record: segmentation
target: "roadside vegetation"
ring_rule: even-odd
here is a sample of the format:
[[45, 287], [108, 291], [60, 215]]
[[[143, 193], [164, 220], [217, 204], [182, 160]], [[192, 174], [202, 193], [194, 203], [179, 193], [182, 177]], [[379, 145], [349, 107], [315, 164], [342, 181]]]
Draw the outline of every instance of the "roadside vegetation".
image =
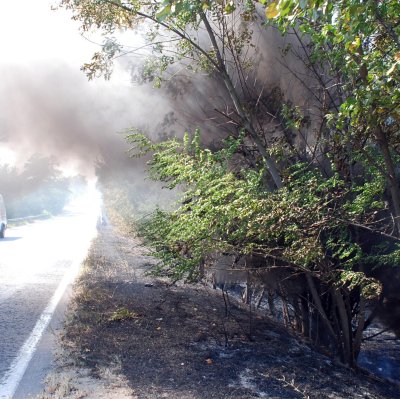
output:
[[[399, 334], [400, 192], [399, 180], [400, 138], [400, 4], [397, 0], [379, 1], [372, 0], [234, 1], [168, 0], [161, 2], [106, 0], [61, 0], [61, 5], [72, 10], [86, 32], [97, 27], [105, 36], [104, 47], [83, 68], [90, 78], [102, 75], [109, 78], [114, 60], [124, 54], [135, 52], [112, 38], [117, 30], [143, 29], [146, 33], [148, 56], [141, 69], [142, 80], [167, 91], [182, 72], [196, 79], [211, 81], [220, 94], [217, 102], [210, 93], [206, 106], [217, 126], [207, 131], [197, 122], [183, 138], [150, 139], [166, 132], [140, 132], [134, 129], [128, 137], [134, 156], [149, 156], [149, 177], [182, 194], [177, 206], [173, 211], [156, 210], [141, 225], [141, 232], [159, 262], [157, 273], [188, 281], [202, 279], [221, 257], [232, 256], [230, 271], [245, 271], [249, 279], [264, 287], [272, 298], [280, 297], [286, 326], [350, 367], [356, 367], [363, 340], [363, 333], [377, 316]], [[262, 72], [272, 69], [263, 59], [279, 64], [279, 73], [269, 80]], [[220, 129], [225, 139], [210, 143], [210, 136]], [[274, 57], [264, 49], [273, 37]], [[182, 95], [191, 98], [183, 86]]]
[[34, 156], [26, 163], [21, 170], [14, 166], [5, 165], [0, 168], [0, 190], [5, 199], [8, 219], [15, 219], [43, 215], [55, 215], [61, 212], [70, 197], [70, 186], [73, 181], [78, 182], [77, 179], [72, 179], [64, 177], [51, 159]]

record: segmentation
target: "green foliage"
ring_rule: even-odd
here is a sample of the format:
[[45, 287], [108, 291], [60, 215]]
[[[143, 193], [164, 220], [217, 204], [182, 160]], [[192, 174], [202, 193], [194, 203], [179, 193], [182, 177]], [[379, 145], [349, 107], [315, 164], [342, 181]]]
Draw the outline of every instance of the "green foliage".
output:
[[[284, 98], [285, 93], [263, 97], [264, 86], [254, 99], [248, 73], [253, 63], [251, 52], [253, 29], [257, 22], [256, 4], [250, 1], [170, 0], [150, 3], [137, 0], [61, 0], [60, 4], [73, 11], [75, 19], [80, 20], [84, 31], [98, 27], [105, 36], [141, 25], [148, 27], [147, 42], [150, 54], [142, 69], [142, 79], [159, 88], [175, 63], [192, 71], [204, 71], [224, 83], [229, 103], [224, 114], [236, 128], [236, 136], [228, 139], [215, 152], [201, 146], [199, 133], [157, 143], [138, 133], [129, 136], [133, 155], [150, 156], [149, 177], [182, 194], [174, 210], [169, 211], [158, 209], [142, 221], [141, 230], [154, 255], [159, 258], [158, 272], [192, 281], [201, 277], [204, 261], [210, 254], [219, 253], [260, 255], [265, 258], [265, 264], [276, 263], [292, 269], [292, 277], [307, 277], [309, 311], [318, 313], [317, 327], [310, 335], [321, 336], [318, 325], [323, 323], [333, 345], [347, 364], [353, 364], [361, 342], [363, 300], [378, 296], [381, 288], [378, 282], [364, 274], [364, 267], [397, 264], [399, 251], [394, 246], [400, 235], [400, 196], [398, 168], [400, 149], [400, 4], [397, 0], [380, 1], [370, 0], [262, 0], [266, 17], [265, 23], [279, 28], [283, 34], [291, 33], [298, 41], [301, 51], [294, 54], [304, 65], [309, 74], [293, 74], [306, 88], [315, 102], [307, 109]], [[102, 50], [85, 68], [90, 77], [101, 74], [108, 77], [114, 58], [124, 53], [124, 48], [112, 40], [106, 40]], [[277, 121], [283, 133], [277, 140], [268, 136], [265, 125]], [[272, 103], [274, 110], [257, 108], [259, 103]], [[272, 118], [269, 122], [258, 115], [266, 113]], [[293, 51], [289, 45], [284, 50], [285, 56]]]
[[[252, 32], [246, 23], [255, 20], [254, 3], [250, 1], [231, 2], [218, 2], [206, 0], [168, 0], [157, 2], [149, 2], [137, 0], [120, 1], [106, 0], [59, 0], [59, 6], [74, 11], [73, 19], [81, 21], [82, 30], [86, 32], [90, 31], [94, 28], [102, 32], [105, 39], [101, 51], [94, 54], [91, 61], [85, 64], [82, 69], [87, 73], [89, 79], [99, 76], [110, 77], [114, 59], [126, 53], [126, 48], [111, 37], [118, 30], [123, 31], [145, 25], [147, 41], [145, 46], [148, 50], [148, 58], [142, 71], [144, 80], [153, 80], [155, 88], [160, 86], [170, 65], [184, 60], [187, 68], [196, 70], [200, 69], [210, 72], [214, 71], [220, 72], [221, 67], [213, 44], [200, 42], [198, 36], [200, 24], [208, 19], [212, 24], [224, 25], [222, 35], [215, 34], [231, 57], [236, 57], [246, 46], [250, 45]], [[239, 33], [234, 29], [235, 23], [229, 25], [225, 16], [237, 12], [244, 22]], [[243, 66], [247, 56], [243, 56]]]
[[382, 266], [399, 267], [400, 261], [400, 245], [396, 245], [393, 250], [393, 248], [388, 249], [386, 245], [379, 245], [374, 249], [373, 254], [369, 256], [365, 259], [365, 263], [371, 265], [375, 268], [378, 268]]
[[336, 105], [325, 112], [332, 129], [341, 136], [343, 140], [353, 140], [356, 145], [362, 140], [369, 137], [373, 141], [374, 130], [379, 125], [386, 132], [391, 146], [399, 148], [400, 98], [400, 3], [396, 0], [382, 2], [378, 1], [346, 0], [337, 1], [325, 0], [306, 0], [302, 1], [281, 0], [269, 2], [265, 13], [270, 24], [276, 24], [285, 32], [292, 28], [299, 29], [304, 39], [310, 42], [309, 62], [314, 70], [323, 64], [323, 74], [337, 78]]
[[[137, 225], [138, 221], [153, 213], [157, 207], [164, 209], [169, 209], [174, 199], [175, 193], [162, 190], [162, 186], [159, 183], [143, 180], [141, 174], [133, 170], [132, 172], [128, 171], [124, 173], [120, 171], [116, 174], [109, 174], [99, 177], [99, 187], [103, 196], [105, 216], [113, 226], [117, 227], [122, 234], [133, 234], [137, 232]], [[147, 142], [147, 139], [143, 141]]]
[[[294, 32], [307, 46], [305, 62], [321, 84], [321, 88], [330, 100], [321, 110], [327, 124], [324, 133], [325, 146], [331, 150], [330, 159], [341, 176], [349, 175], [345, 185], [351, 200], [343, 204], [344, 213], [341, 218], [373, 231], [385, 231], [394, 238], [400, 234], [400, 223], [395, 222], [391, 225], [387, 218], [391, 211], [395, 221], [400, 215], [399, 203], [400, 199], [398, 170], [393, 166], [399, 163], [400, 133], [400, 3], [396, 0], [381, 1], [367, 0], [306, 0], [302, 1], [280, 0], [267, 2], [266, 9], [267, 23], [278, 26], [283, 33]], [[328, 240], [335, 254], [352, 252], [350, 266], [346, 256], [341, 257], [349, 267], [363, 261], [376, 266], [386, 264], [385, 260], [394, 259], [393, 245], [386, 244], [386, 250], [362, 259], [358, 246], [342, 249], [336, 233]], [[288, 121], [297, 128], [299, 119], [296, 113], [290, 109], [286, 111]]]
[[137, 319], [139, 316], [134, 312], [129, 310], [129, 309], [122, 307], [113, 312], [108, 319], [110, 321], [114, 321], [121, 322], [125, 320], [132, 319]]
[[101, 189], [105, 206], [106, 215], [112, 225], [117, 227], [123, 234], [131, 234], [135, 229], [135, 219], [136, 215], [135, 208], [126, 190], [127, 185], [119, 184], [103, 183]]
[[0, 185], [2, 193], [5, 199], [7, 210], [7, 214], [10, 219], [45, 214], [55, 215], [60, 213], [66, 204], [70, 195], [69, 184], [70, 182], [68, 178], [63, 177], [57, 166], [52, 159], [34, 156], [25, 164], [23, 170], [21, 171], [14, 167], [3, 166], [0, 170]]
[[369, 217], [375, 210], [376, 199], [383, 195], [382, 185], [373, 190], [366, 184], [349, 188], [337, 174], [327, 179], [318, 171], [304, 164], [296, 164], [286, 171], [285, 188], [272, 192], [267, 191], [263, 184], [263, 171], [237, 169], [232, 166], [232, 158], [241, 144], [241, 139], [228, 139], [224, 148], [215, 152], [200, 147], [198, 131], [191, 139], [187, 133], [183, 140], [173, 139], [160, 143], [153, 143], [142, 135], [137, 134], [130, 136], [130, 141], [137, 144], [144, 153], [153, 152], [149, 167], [150, 178], [166, 182], [169, 188], [181, 187], [182, 195], [177, 208], [171, 212], [156, 211], [150, 220], [146, 220], [141, 230], [147, 239], [147, 243], [155, 249], [154, 254], [162, 260], [167, 272], [177, 278], [198, 276], [199, 268], [206, 257], [213, 252], [225, 252], [239, 254], [256, 253], [294, 264], [301, 270], [310, 270], [329, 280], [332, 276], [332, 269], [324, 271], [325, 276], [320, 275], [328, 250], [330, 263], [351, 269], [355, 264], [359, 264], [365, 254], [347, 231], [352, 223], [356, 224]]
[[377, 298], [381, 294], [382, 288], [381, 284], [375, 279], [366, 277], [365, 273], [346, 270], [348, 271], [343, 271], [340, 275], [340, 284], [345, 285], [349, 290], [356, 288], [361, 287], [361, 291], [365, 298], [369, 299], [373, 299]]

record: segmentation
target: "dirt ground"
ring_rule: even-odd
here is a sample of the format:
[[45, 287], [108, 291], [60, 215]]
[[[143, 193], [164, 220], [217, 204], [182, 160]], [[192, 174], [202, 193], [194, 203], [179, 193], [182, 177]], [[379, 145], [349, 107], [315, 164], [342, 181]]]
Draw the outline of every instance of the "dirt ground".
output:
[[220, 291], [201, 285], [172, 285], [167, 281], [146, 276], [152, 261], [138, 240], [120, 235], [107, 225], [101, 229], [74, 289], [75, 293], [60, 340], [57, 368], [48, 377], [45, 391], [39, 398], [154, 399], [164, 398], [179, 399], [327, 398], [400, 398], [400, 386], [362, 374], [356, 374], [331, 362], [328, 358], [311, 350], [260, 312], [250, 314], [247, 309], [231, 300], [227, 310]]

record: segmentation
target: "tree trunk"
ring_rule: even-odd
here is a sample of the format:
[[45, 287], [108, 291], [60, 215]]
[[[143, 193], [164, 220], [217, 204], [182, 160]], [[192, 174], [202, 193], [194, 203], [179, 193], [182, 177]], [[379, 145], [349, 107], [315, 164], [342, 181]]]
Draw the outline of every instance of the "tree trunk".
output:
[[285, 298], [282, 296], [281, 295], [282, 310], [284, 322], [284, 324], [286, 328], [290, 328], [291, 326], [290, 320], [289, 311], [287, 304], [286, 298]]
[[309, 305], [307, 300], [303, 297], [300, 298], [301, 315], [301, 319], [302, 323], [301, 330], [303, 336], [309, 338], [310, 330], [309, 325], [310, 321], [309, 312]]
[[342, 349], [341, 352], [342, 361], [347, 365], [351, 367], [354, 365], [353, 353], [352, 348], [352, 337], [351, 324], [349, 318], [350, 316], [346, 310], [345, 300], [343, 298], [341, 290], [332, 287], [332, 294], [338, 311], [341, 330], [341, 345]]
[[212, 45], [214, 49], [219, 67], [216, 72], [220, 75], [228, 91], [230, 97], [235, 107], [237, 112], [241, 119], [241, 126], [249, 135], [253, 141], [262, 157], [263, 157], [268, 170], [277, 188], [283, 187], [282, 179], [281, 179], [279, 171], [274, 160], [268, 153], [254, 126], [250, 117], [242, 105], [238, 94], [226, 69], [225, 63], [221, 55], [217, 41], [214, 33], [205, 14], [201, 12], [201, 17], [206, 29]]
[[360, 293], [359, 307], [359, 311], [357, 317], [357, 328], [354, 336], [353, 345], [353, 359], [356, 361], [360, 352], [361, 348], [363, 333], [365, 324], [366, 306], [366, 300], [362, 293]]
[[385, 133], [380, 126], [375, 129], [374, 133], [378, 144], [384, 159], [385, 164], [387, 171], [386, 177], [388, 182], [392, 200], [392, 204], [395, 218], [395, 224], [398, 236], [400, 236], [400, 190], [395, 168], [393, 160], [390, 151], [387, 139]]
[[324, 309], [320, 298], [316, 288], [315, 285], [313, 278], [310, 273], [305, 273], [307, 281], [313, 301], [313, 302], [325, 325], [328, 331], [334, 340], [334, 341], [338, 341], [336, 335]]
[[275, 317], [276, 315], [276, 310], [274, 300], [275, 296], [275, 292], [273, 290], [269, 289], [268, 290], [268, 303], [269, 309], [271, 316]]

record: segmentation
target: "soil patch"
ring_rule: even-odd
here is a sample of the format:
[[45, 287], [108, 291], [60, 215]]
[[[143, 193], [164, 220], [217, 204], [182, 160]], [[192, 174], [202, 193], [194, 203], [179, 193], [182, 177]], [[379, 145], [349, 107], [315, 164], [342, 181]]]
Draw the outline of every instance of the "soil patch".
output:
[[220, 291], [201, 285], [171, 285], [168, 281], [148, 277], [147, 273], [153, 261], [137, 239], [121, 236], [109, 226], [102, 227], [75, 287], [75, 296], [70, 308], [61, 340], [61, 352], [58, 369], [50, 376], [45, 393], [40, 397], [81, 398], [88, 397], [154, 399], [162, 398], [187, 399], [320, 398], [400, 398], [399, 386], [354, 373], [331, 362], [329, 358], [314, 352], [260, 312], [249, 313], [247, 308], [231, 300], [226, 307]]

